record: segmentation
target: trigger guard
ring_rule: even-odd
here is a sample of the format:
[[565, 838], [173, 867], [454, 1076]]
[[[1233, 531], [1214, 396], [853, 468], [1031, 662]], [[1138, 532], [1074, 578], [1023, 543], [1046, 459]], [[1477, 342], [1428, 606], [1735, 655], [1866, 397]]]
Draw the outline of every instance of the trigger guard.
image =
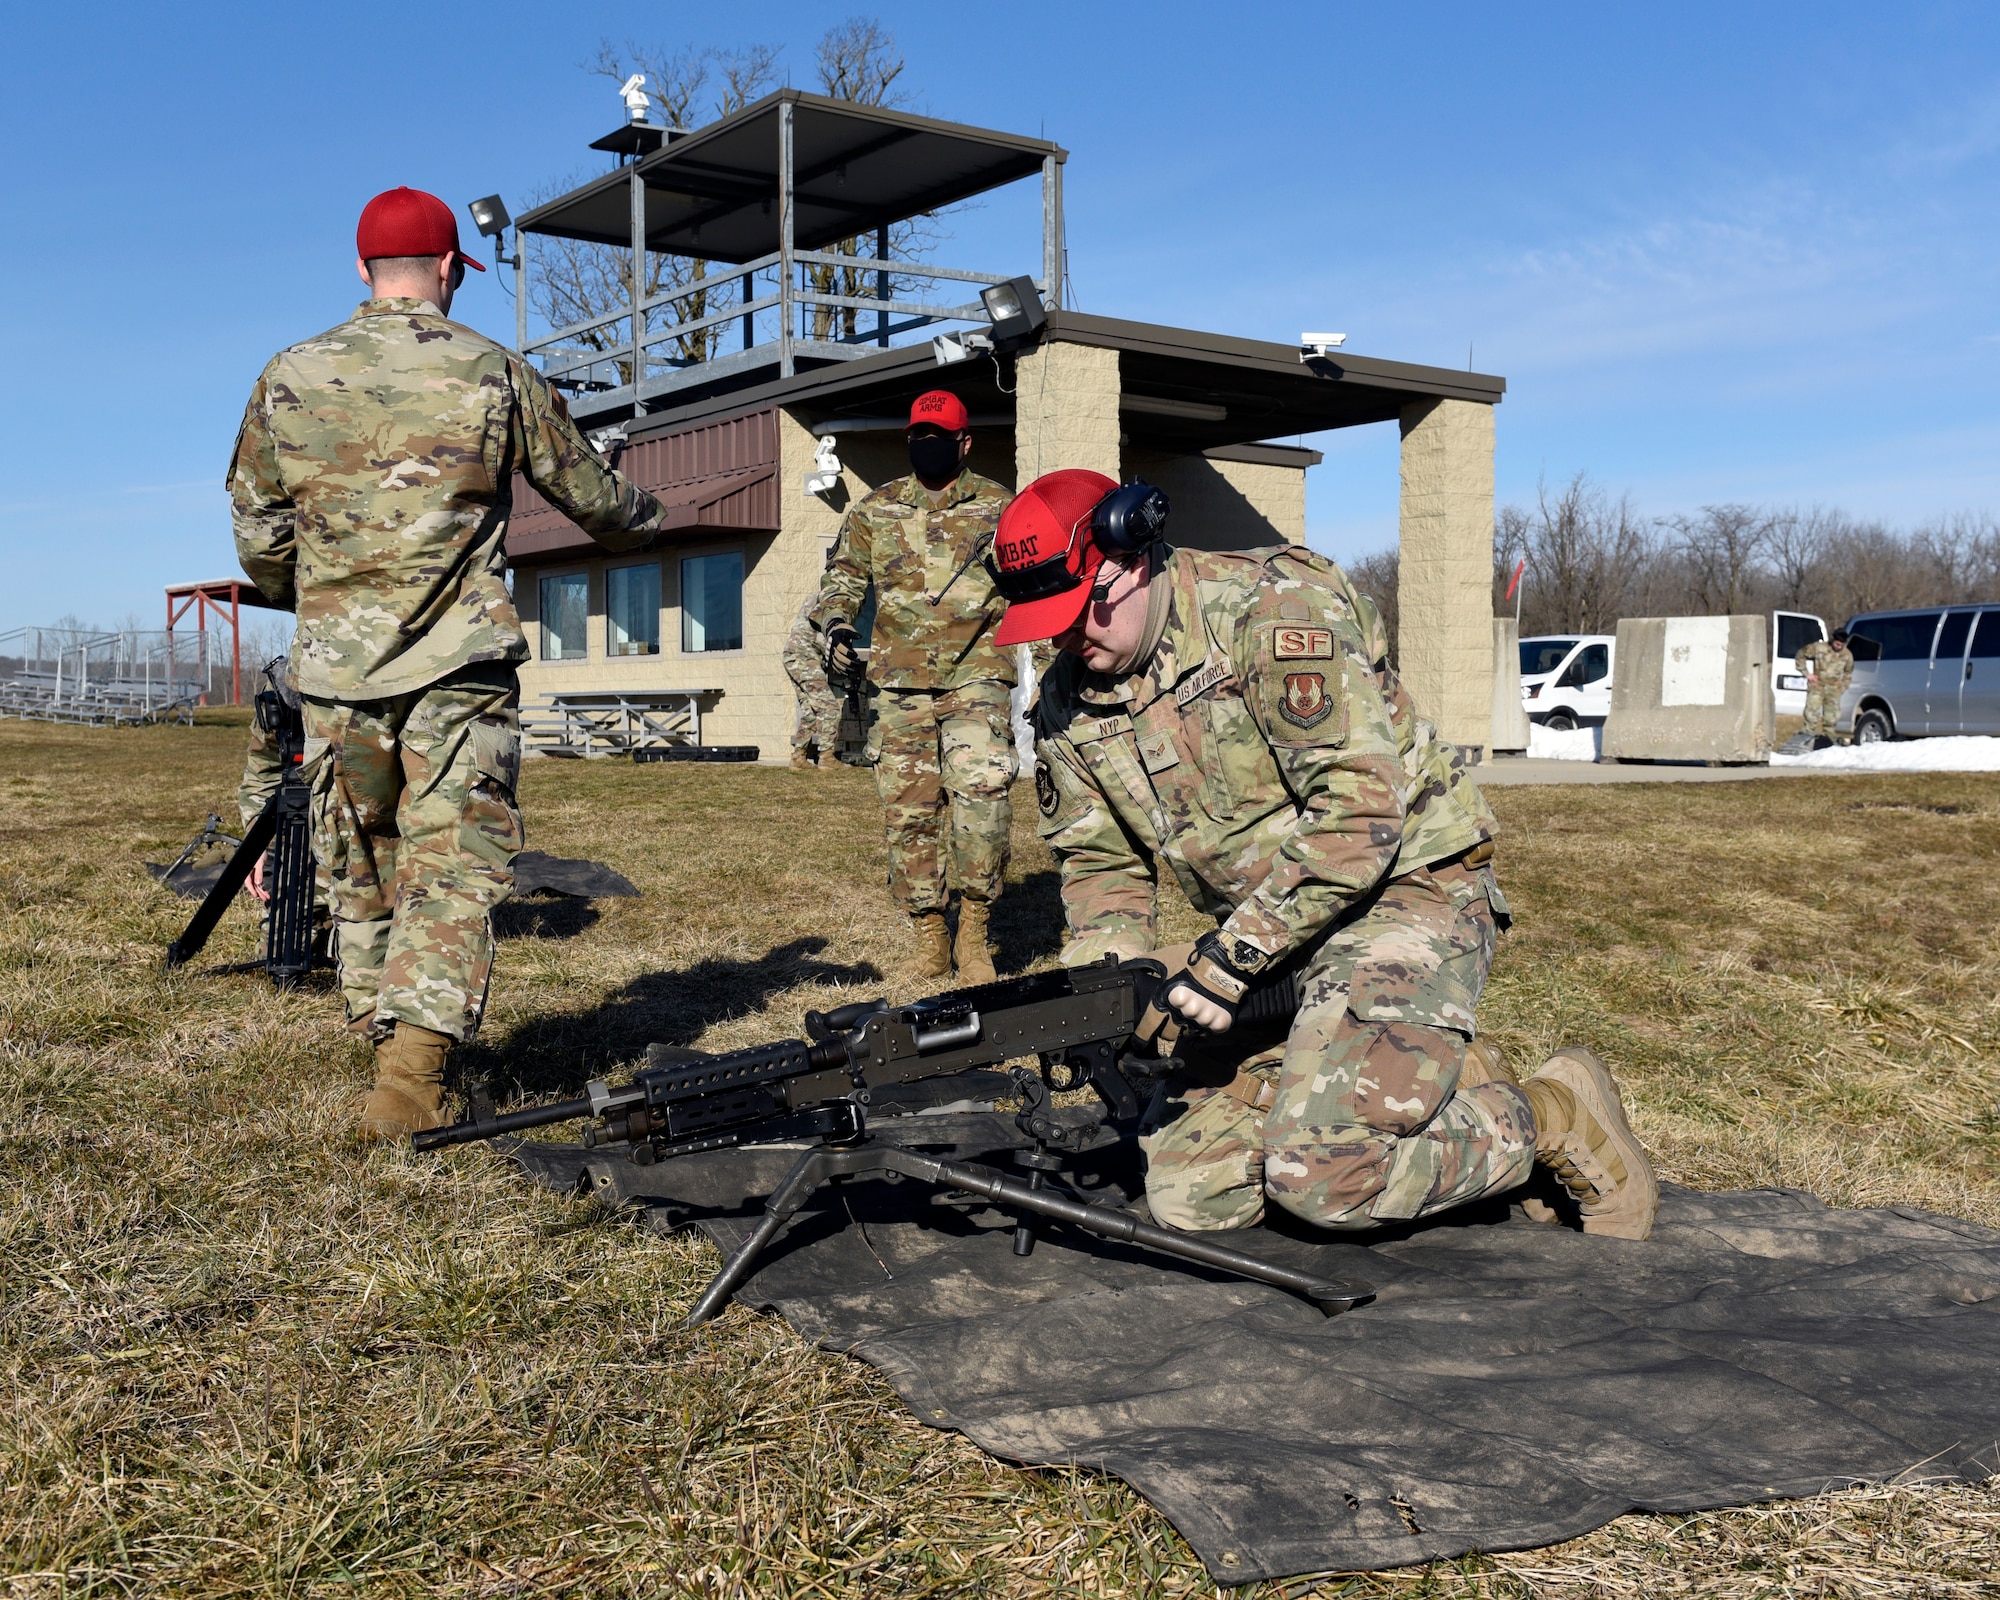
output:
[[1081, 1067], [1064, 1058], [1050, 1059], [1045, 1057], [1040, 1062], [1040, 1075], [1044, 1084], [1052, 1093], [1069, 1093], [1087, 1086], [1090, 1081], [1088, 1068]]

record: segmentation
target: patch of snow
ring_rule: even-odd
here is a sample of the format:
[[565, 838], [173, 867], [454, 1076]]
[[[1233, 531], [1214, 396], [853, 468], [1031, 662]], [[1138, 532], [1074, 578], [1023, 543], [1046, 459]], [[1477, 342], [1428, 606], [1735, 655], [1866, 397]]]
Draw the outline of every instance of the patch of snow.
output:
[[1531, 724], [1527, 755], [1531, 758], [1594, 762], [1601, 756], [1602, 727], [1586, 727], [1565, 731], [1556, 731], [1539, 724]]
[[2000, 772], [2000, 738], [1977, 736], [1947, 736], [1850, 746], [1836, 746], [1807, 754], [1790, 755], [1774, 752], [1770, 758], [1771, 765], [1826, 770], [1900, 772], [1925, 771]]

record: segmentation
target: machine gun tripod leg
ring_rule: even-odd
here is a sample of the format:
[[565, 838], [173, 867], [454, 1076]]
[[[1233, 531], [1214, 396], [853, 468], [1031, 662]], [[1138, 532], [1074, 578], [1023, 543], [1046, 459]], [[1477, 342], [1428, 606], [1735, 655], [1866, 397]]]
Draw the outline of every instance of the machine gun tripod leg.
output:
[[1181, 1234], [1144, 1222], [1121, 1208], [1076, 1200], [1046, 1188], [1035, 1188], [981, 1164], [942, 1160], [893, 1144], [866, 1139], [853, 1144], [816, 1147], [803, 1154], [772, 1193], [756, 1229], [732, 1253], [691, 1310], [686, 1325], [699, 1326], [715, 1318], [748, 1277], [762, 1252], [819, 1187], [833, 1177], [890, 1172], [988, 1199], [1034, 1215], [1067, 1222], [1099, 1237], [1149, 1248], [1280, 1288], [1314, 1303], [1330, 1316], [1372, 1297], [1373, 1287], [1358, 1280], [1327, 1279], [1270, 1263], [1199, 1236]]

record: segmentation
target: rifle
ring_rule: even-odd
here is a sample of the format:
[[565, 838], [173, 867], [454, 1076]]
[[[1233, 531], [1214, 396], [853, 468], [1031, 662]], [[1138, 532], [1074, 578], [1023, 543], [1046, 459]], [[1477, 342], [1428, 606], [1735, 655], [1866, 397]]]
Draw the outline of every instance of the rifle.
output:
[[303, 774], [304, 731], [301, 713], [272, 688], [255, 696], [255, 712], [260, 728], [278, 742], [281, 781], [236, 848], [223, 872], [165, 955], [166, 970], [176, 970], [199, 954], [226, 908], [245, 883], [259, 858], [271, 851], [272, 863], [267, 879], [269, 896], [263, 969], [281, 987], [295, 982], [310, 972], [316, 961], [314, 917], [315, 866], [311, 844], [309, 814], [310, 791]]
[[[1050, 1109], [1048, 1093], [1092, 1087], [1120, 1131], [1135, 1131], [1141, 1112], [1132, 1076], [1164, 1094], [1166, 1077], [1184, 1065], [1177, 1056], [1151, 1053], [1173, 1040], [1161, 995], [1169, 969], [1157, 958], [1107, 959], [1094, 966], [1032, 974], [895, 1005], [875, 999], [805, 1016], [807, 1036], [709, 1056], [650, 1048], [651, 1064], [619, 1088], [593, 1080], [582, 1097], [498, 1115], [480, 1101], [469, 1119], [412, 1136], [415, 1149], [429, 1151], [572, 1120], [594, 1119], [582, 1138], [585, 1146], [625, 1145], [638, 1165], [737, 1146], [812, 1141], [767, 1200], [762, 1220], [703, 1292], [686, 1321], [693, 1327], [714, 1318], [786, 1221], [829, 1179], [866, 1173], [894, 1173], [1007, 1204], [1022, 1214], [1014, 1237], [1016, 1255], [1033, 1251], [1036, 1216], [1061, 1220], [1103, 1237], [1142, 1246], [1284, 1288], [1335, 1314], [1373, 1295], [1367, 1283], [1327, 1279], [1275, 1265], [1199, 1236], [1162, 1229], [1124, 1210], [1051, 1191], [1047, 1182], [1063, 1165], [1057, 1149], [1078, 1153], [1095, 1131]], [[982, 1164], [938, 1159], [870, 1133], [869, 1109], [875, 1091], [997, 1066], [1033, 1055], [1040, 1069], [1010, 1069], [1022, 1106], [1016, 1122], [1032, 1144], [1015, 1158], [1028, 1172], [1025, 1184]], [[1250, 990], [1237, 1016], [1245, 1025], [1291, 1015], [1297, 1010], [1297, 974], [1289, 971]]]

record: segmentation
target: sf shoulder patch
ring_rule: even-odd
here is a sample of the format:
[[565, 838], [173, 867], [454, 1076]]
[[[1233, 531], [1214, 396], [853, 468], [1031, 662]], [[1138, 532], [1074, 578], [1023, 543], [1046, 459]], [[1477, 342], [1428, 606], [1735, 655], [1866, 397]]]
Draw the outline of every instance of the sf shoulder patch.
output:
[[1334, 656], [1333, 634], [1330, 628], [1318, 627], [1281, 625], [1273, 631], [1272, 651], [1274, 658], [1280, 660], [1329, 660]]
[[1327, 719], [1334, 707], [1334, 701], [1327, 689], [1324, 674], [1319, 672], [1295, 672], [1285, 675], [1283, 696], [1278, 707], [1279, 714], [1285, 721], [1302, 730], [1315, 728]]
[[1038, 807], [1044, 817], [1054, 818], [1060, 803], [1060, 797], [1050, 764], [1045, 760], [1038, 759], [1035, 765], [1034, 781]]

